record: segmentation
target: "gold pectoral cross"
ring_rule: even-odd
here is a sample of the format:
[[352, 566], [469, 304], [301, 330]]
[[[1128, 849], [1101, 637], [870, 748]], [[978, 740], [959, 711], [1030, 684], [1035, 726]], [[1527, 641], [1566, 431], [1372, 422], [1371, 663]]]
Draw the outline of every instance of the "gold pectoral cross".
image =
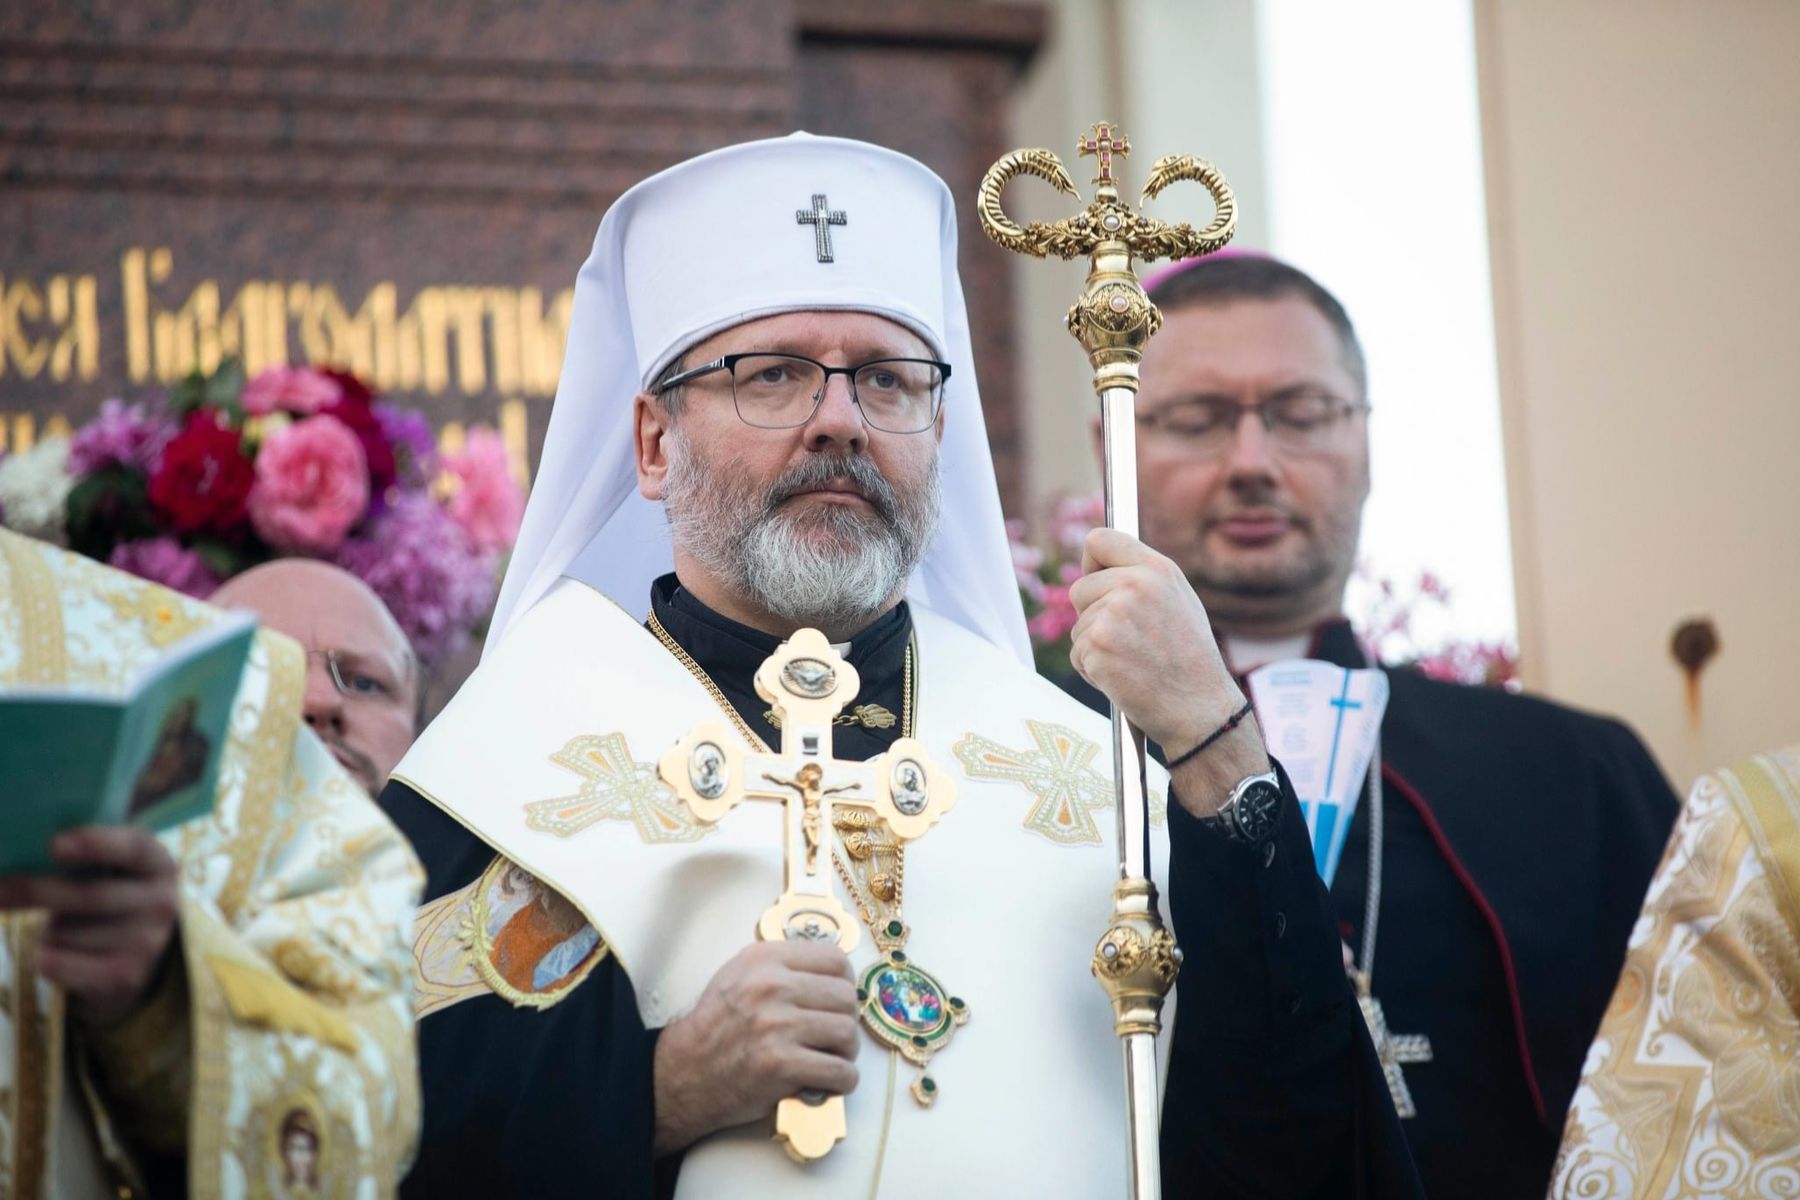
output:
[[[832, 720], [858, 696], [860, 677], [818, 630], [802, 629], [780, 645], [755, 673], [756, 691], [780, 715], [781, 749], [773, 754], [750, 749], [723, 722], [703, 722], [665, 754], [658, 765], [661, 779], [704, 825], [717, 822], [744, 800], [782, 803], [785, 888], [756, 924], [760, 939], [832, 941], [847, 952], [860, 942], [861, 926], [838, 899], [828, 851], [820, 856], [834, 807], [857, 808], [883, 820], [899, 844], [920, 837], [955, 804], [954, 784], [927, 756], [923, 744], [911, 738], [897, 739], [885, 754], [861, 763], [833, 758]], [[820, 1158], [847, 1134], [843, 1097], [813, 1093], [782, 1100], [776, 1112], [776, 1135], [793, 1158], [803, 1162]]]
[[1430, 1062], [1434, 1056], [1428, 1036], [1415, 1034], [1394, 1034], [1389, 1030], [1381, 1004], [1372, 994], [1369, 976], [1354, 969], [1351, 973], [1360, 1007], [1371, 1036], [1397, 1115], [1402, 1118], [1411, 1118], [1417, 1115], [1417, 1110], [1402, 1070], [1402, 1065]]

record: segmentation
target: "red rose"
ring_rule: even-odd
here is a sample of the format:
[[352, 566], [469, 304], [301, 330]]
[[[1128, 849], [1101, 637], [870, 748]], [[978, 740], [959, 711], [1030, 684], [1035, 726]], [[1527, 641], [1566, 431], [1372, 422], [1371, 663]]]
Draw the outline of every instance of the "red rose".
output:
[[220, 426], [213, 415], [203, 410], [192, 413], [185, 428], [166, 445], [160, 465], [148, 484], [148, 497], [157, 510], [166, 517], [174, 529], [182, 533], [229, 532], [245, 523], [247, 497], [255, 478], [252, 464], [243, 452], [240, 433]]
[[372, 406], [375, 397], [372, 390], [357, 376], [351, 372], [336, 368], [319, 368], [318, 373], [327, 377], [338, 385], [345, 400], [358, 403], [365, 407]]

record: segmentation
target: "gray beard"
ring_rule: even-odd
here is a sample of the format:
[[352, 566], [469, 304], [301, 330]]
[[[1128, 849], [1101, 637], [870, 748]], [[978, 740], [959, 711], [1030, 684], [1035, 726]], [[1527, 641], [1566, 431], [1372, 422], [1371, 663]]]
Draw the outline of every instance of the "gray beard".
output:
[[[897, 492], [865, 456], [810, 456], [762, 494], [738, 482], [746, 477], [733, 460], [715, 470], [697, 456], [677, 429], [670, 439], [664, 502], [673, 540], [726, 588], [786, 623], [819, 629], [835, 640], [844, 640], [869, 624], [900, 594], [932, 538], [939, 511], [939, 478], [935, 456], [928, 477], [908, 496]], [[793, 495], [839, 478], [849, 480], [869, 499], [873, 513], [832, 505], [800, 513], [780, 507]]]

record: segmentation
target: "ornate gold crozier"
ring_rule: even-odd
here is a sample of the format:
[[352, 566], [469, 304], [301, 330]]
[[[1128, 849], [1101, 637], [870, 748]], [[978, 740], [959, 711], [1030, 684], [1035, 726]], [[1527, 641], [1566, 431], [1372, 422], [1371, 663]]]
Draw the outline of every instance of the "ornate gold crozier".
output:
[[[1135, 407], [1141, 351], [1162, 321], [1133, 271], [1133, 260], [1178, 259], [1215, 252], [1229, 241], [1235, 225], [1235, 200], [1213, 165], [1188, 155], [1162, 157], [1153, 164], [1138, 206], [1179, 180], [1197, 181], [1211, 194], [1215, 214], [1204, 230], [1151, 218], [1119, 199], [1113, 161], [1130, 153], [1129, 139], [1113, 125], [1102, 121], [1076, 142], [1080, 155], [1096, 157], [1095, 198], [1081, 213], [1053, 222], [1020, 226], [1003, 211], [999, 196], [1008, 181], [1021, 174], [1036, 176], [1079, 201], [1076, 185], [1055, 153], [1045, 149], [1016, 150], [995, 162], [981, 182], [977, 208], [984, 232], [1007, 250], [1036, 257], [1089, 258], [1090, 268], [1083, 292], [1067, 314], [1066, 325], [1087, 353], [1101, 407], [1105, 453], [1104, 488], [1107, 527], [1138, 536]], [[1142, 733], [1129, 725], [1115, 706], [1112, 713], [1119, 865], [1111, 923], [1094, 952], [1091, 968], [1113, 1003], [1116, 1032], [1123, 1042], [1127, 1087], [1128, 1195], [1136, 1200], [1160, 1197], [1158, 1118], [1160, 1106], [1155, 1047], [1164, 999], [1175, 978], [1181, 955], [1157, 910], [1156, 888], [1149, 876], [1147, 793]]]
[[[879, 817], [899, 844], [920, 837], [955, 804], [954, 782], [930, 760], [921, 741], [898, 738], [886, 753], [863, 763], [834, 759], [832, 741], [833, 720], [860, 692], [859, 674], [816, 629], [800, 629], [760, 666], [754, 678], [757, 694], [778, 713], [782, 744], [778, 755], [751, 750], [724, 722], [703, 722], [660, 758], [660, 777], [703, 824], [716, 823], [743, 800], [775, 801], [784, 805], [785, 889], [759, 919], [756, 930], [759, 939], [833, 941], [847, 953], [861, 941], [860, 923], [837, 898], [832, 861], [833, 807], [852, 807]], [[774, 1134], [794, 1159], [804, 1162], [821, 1158], [847, 1135], [843, 1097], [813, 1092], [782, 1100], [777, 1109]]]

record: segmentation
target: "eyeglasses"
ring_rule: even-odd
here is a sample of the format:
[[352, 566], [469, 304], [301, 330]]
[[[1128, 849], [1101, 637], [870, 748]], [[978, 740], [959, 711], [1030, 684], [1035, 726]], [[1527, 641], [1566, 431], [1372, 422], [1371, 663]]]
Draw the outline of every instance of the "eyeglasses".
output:
[[1139, 425], [1184, 452], [1202, 457], [1218, 457], [1228, 453], [1235, 440], [1238, 426], [1243, 417], [1252, 413], [1261, 421], [1274, 449], [1293, 454], [1317, 454], [1333, 449], [1343, 419], [1353, 413], [1370, 411], [1366, 403], [1342, 399], [1329, 393], [1313, 390], [1299, 390], [1277, 394], [1254, 404], [1242, 404], [1225, 396], [1194, 396], [1181, 398], [1137, 417]]
[[870, 428], [897, 434], [921, 433], [934, 424], [943, 398], [943, 386], [952, 371], [949, 364], [933, 360], [909, 358], [882, 358], [851, 367], [831, 367], [810, 358], [785, 354], [752, 353], [727, 355], [682, 372], [656, 386], [659, 395], [698, 378], [720, 372], [729, 372], [737, 415], [749, 426], [771, 429], [797, 428], [807, 423], [820, 404], [832, 375], [847, 376], [853, 401]]
[[337, 692], [351, 700], [364, 701], [398, 699], [399, 685], [386, 676], [359, 665], [355, 658], [335, 649], [307, 651], [307, 659], [324, 658], [328, 676]]

